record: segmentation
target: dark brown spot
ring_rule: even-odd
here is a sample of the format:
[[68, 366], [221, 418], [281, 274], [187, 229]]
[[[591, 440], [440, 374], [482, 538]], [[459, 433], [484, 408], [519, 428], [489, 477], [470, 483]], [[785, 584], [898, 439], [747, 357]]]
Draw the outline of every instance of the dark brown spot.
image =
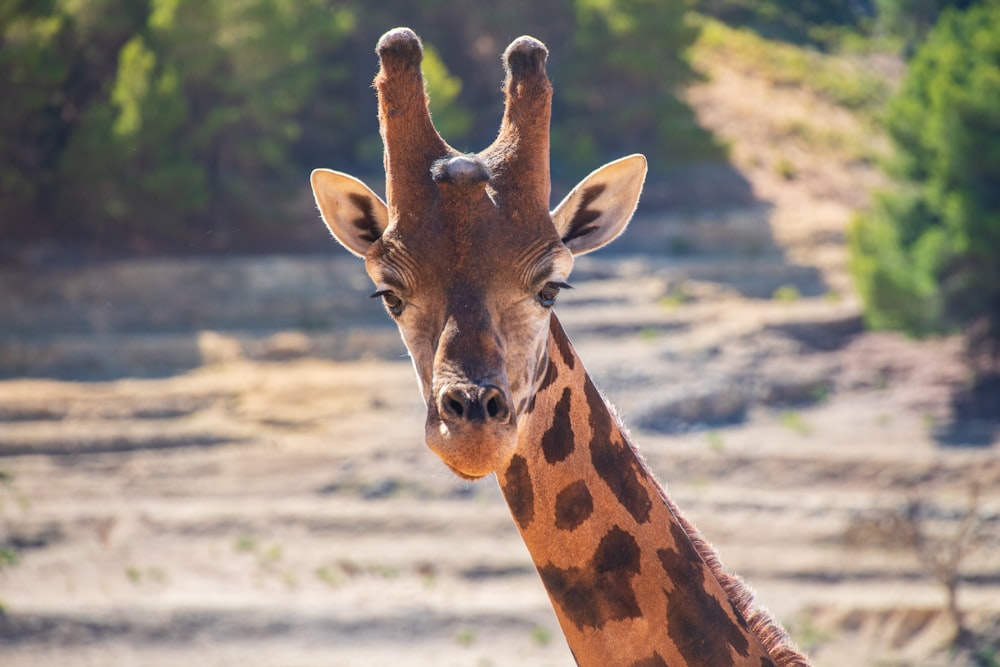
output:
[[599, 476], [610, 488], [618, 500], [638, 523], [647, 523], [653, 505], [648, 492], [642, 481], [643, 474], [637, 456], [628, 445], [621, 440], [621, 436], [615, 432], [617, 442], [613, 442], [614, 422], [608, 408], [593, 382], [587, 376], [585, 386], [585, 391], [590, 412], [590, 424], [593, 436], [590, 443], [592, 463]]
[[593, 499], [586, 484], [582, 479], [572, 483], [560, 491], [557, 495], [555, 503], [555, 516], [556, 526], [562, 530], [572, 531], [589, 518], [593, 511]]
[[541, 441], [542, 450], [546, 460], [550, 464], [554, 464], [565, 460], [574, 450], [574, 437], [570, 413], [572, 390], [566, 387], [555, 407], [552, 423], [543, 435]]
[[361, 216], [352, 221], [353, 226], [360, 232], [358, 237], [372, 244], [381, 237], [383, 231], [380, 227], [374, 213], [373, 203], [370, 198], [356, 193], [352, 193], [347, 196], [361, 213]]
[[777, 667], [775, 663], [771, 659], [767, 657], [761, 657], [761, 667]]
[[538, 386], [536, 393], [542, 392], [554, 383], [558, 377], [558, 369], [556, 364], [550, 362], [546, 366], [546, 368], [540, 384]]
[[664, 659], [660, 656], [658, 652], [654, 652], [654, 654], [650, 657], [642, 659], [632, 663], [631, 667], [668, 667], [668, 666]]
[[640, 549], [634, 537], [619, 527], [614, 525], [602, 539], [586, 568], [561, 569], [552, 564], [540, 567], [539, 573], [550, 596], [562, 613], [582, 631], [585, 626], [600, 630], [607, 622], [641, 617], [641, 612], [630, 580], [640, 571]]
[[657, 553], [668, 579], [676, 584], [676, 589], [667, 593], [667, 630], [668, 634], [687, 663], [724, 666], [734, 664], [732, 651], [743, 657], [749, 657], [749, 643], [745, 634], [719, 601], [705, 590], [704, 584], [708, 567], [697, 553], [689, 537], [679, 525], [673, 523], [671, 530], [675, 548], [659, 549]]
[[572, 371], [575, 366], [575, 354], [567, 336], [556, 318], [552, 317], [550, 323], [550, 336], [556, 341], [563, 363]]
[[575, 355], [568, 338], [564, 335], [557, 341], [564, 364], [571, 370], [575, 368]]
[[571, 240], [586, 236], [598, 228], [592, 223], [602, 215], [602, 211], [589, 207], [604, 191], [607, 185], [602, 184], [585, 188], [578, 206], [562, 240], [563, 244], [568, 244]]
[[521, 530], [525, 530], [534, 518], [534, 499], [532, 483], [527, 462], [522, 455], [514, 455], [504, 475], [505, 482], [503, 489], [505, 497], [513, 515]]

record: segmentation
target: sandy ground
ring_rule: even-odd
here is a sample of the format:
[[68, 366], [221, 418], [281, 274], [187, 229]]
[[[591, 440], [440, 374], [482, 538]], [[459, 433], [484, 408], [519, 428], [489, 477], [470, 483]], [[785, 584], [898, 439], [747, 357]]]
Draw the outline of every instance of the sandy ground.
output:
[[[471, 485], [452, 477], [421, 442], [423, 408], [398, 336], [368, 294], [360, 263], [333, 250], [328, 257], [137, 261], [0, 272], [0, 548], [0, 662], [4, 667], [110, 665], [267, 666], [567, 666], [573, 664], [534, 570], [492, 478]], [[995, 634], [1000, 613], [1000, 434], [995, 423], [950, 424], [949, 396], [967, 380], [955, 339], [917, 343], [894, 335], [864, 333], [844, 272], [843, 228], [872, 176], [870, 166], [825, 173], [822, 160], [804, 160], [795, 183], [773, 176], [773, 155], [763, 152], [742, 164], [760, 202], [686, 217], [643, 211], [615, 253], [583, 259], [557, 311], [599, 385], [619, 407], [649, 463], [680, 506], [820, 665], [949, 665], [943, 589], [895, 532], [901, 508], [919, 500], [923, 528], [946, 545], [964, 521], [972, 482], [979, 483], [977, 548], [961, 562], [961, 603], [973, 625]], [[723, 135], [743, 136], [742, 122], [781, 91], [756, 91], [740, 78], [742, 107], [715, 88], [736, 73], [722, 71], [691, 95], [705, 122]], [[759, 143], [740, 147], [737, 157], [767, 150], [771, 135], [758, 129]], [[811, 103], [788, 98], [782, 108], [815, 116]]]

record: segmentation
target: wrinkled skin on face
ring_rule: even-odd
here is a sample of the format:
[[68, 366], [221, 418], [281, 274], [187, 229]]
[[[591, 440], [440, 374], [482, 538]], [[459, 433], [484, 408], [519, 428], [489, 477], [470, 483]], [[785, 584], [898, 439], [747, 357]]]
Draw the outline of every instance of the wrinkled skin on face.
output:
[[508, 461], [517, 445], [517, 420], [529, 398], [543, 362], [551, 309], [560, 288], [566, 284], [573, 264], [572, 253], [563, 245], [547, 212], [535, 223], [536, 233], [529, 236], [510, 233], [509, 212], [492, 203], [461, 220], [431, 214], [418, 235], [395, 232], [384, 235], [366, 253], [365, 266], [409, 350], [427, 408], [426, 442], [457, 474], [469, 478], [482, 477]]

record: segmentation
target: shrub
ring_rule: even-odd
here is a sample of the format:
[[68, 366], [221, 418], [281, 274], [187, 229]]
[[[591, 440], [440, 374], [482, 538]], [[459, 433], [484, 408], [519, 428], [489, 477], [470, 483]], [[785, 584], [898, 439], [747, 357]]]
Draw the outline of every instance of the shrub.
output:
[[963, 12], [947, 10], [913, 59], [900, 91], [889, 101], [886, 125], [896, 149], [886, 168], [898, 183], [895, 189], [879, 194], [871, 210], [856, 219], [850, 231], [851, 267], [865, 307], [868, 322], [875, 327], [900, 329], [916, 335], [961, 330], [967, 333], [971, 351], [995, 363], [1000, 355], [1000, 3], [990, 2]]

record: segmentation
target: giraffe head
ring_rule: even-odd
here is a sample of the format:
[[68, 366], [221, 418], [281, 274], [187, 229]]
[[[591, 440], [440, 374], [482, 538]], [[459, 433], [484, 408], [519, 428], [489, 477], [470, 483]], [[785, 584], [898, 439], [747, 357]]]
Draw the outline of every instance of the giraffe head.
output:
[[575, 256], [599, 248], [621, 234], [635, 210], [647, 167], [641, 154], [623, 158], [592, 172], [550, 213], [549, 134], [551, 87], [545, 69], [547, 49], [531, 37], [518, 37], [504, 52], [506, 106], [498, 138], [479, 154], [461, 154], [443, 141], [431, 122], [420, 64], [423, 53], [419, 38], [407, 28], [388, 31], [376, 45], [381, 67], [376, 79], [381, 137], [384, 141], [387, 203], [352, 176], [328, 170], [314, 170], [310, 182], [323, 219], [338, 242], [361, 258], [390, 316], [396, 321], [412, 359], [427, 408], [426, 442], [456, 474], [471, 479], [483, 477], [509, 461], [518, 443], [518, 427], [544, 369], [551, 308], [561, 288], [566, 288]]

